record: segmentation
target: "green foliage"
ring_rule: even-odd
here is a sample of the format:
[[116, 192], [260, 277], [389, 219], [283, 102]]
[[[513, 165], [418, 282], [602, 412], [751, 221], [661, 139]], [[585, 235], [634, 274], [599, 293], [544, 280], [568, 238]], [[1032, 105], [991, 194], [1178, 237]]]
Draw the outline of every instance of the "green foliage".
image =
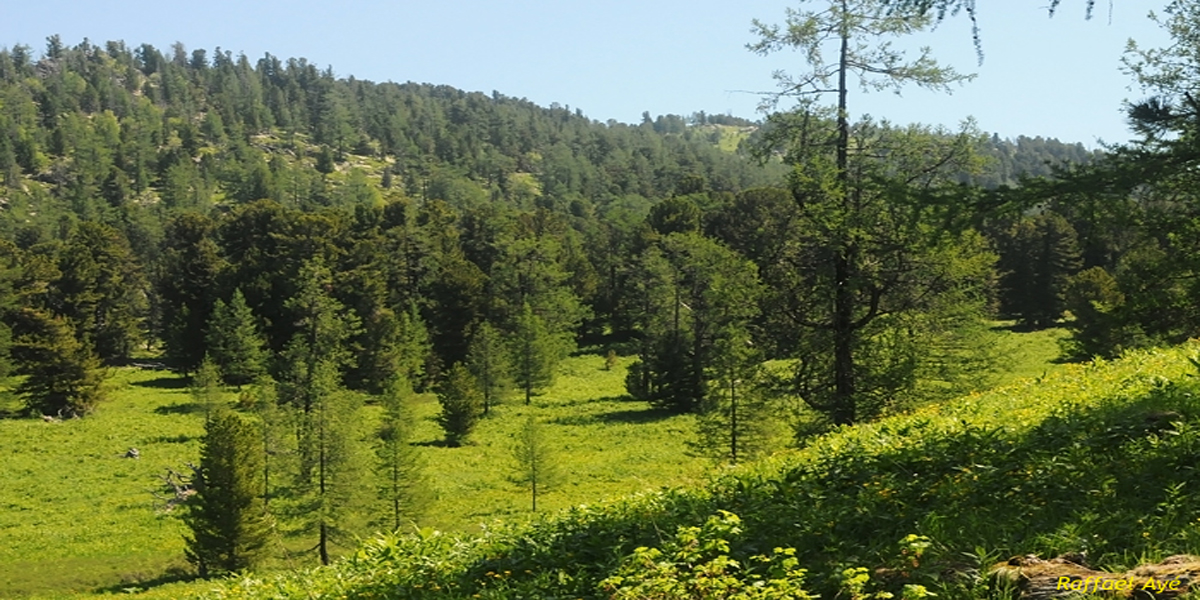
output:
[[511, 391], [513, 386], [510, 350], [497, 330], [484, 321], [477, 326], [469, 347], [466, 365], [478, 382], [479, 388], [483, 395], [483, 414], [487, 415], [491, 407], [502, 402]]
[[240, 290], [235, 290], [228, 306], [222, 300], [217, 300], [208, 329], [206, 344], [209, 356], [219, 369], [226, 384], [240, 386], [251, 383], [266, 374], [268, 356], [264, 348], [264, 343], [252, 313]]
[[1066, 219], [1054, 212], [1044, 212], [1035, 216], [1019, 219], [1003, 237], [1000, 243], [998, 268], [1001, 272], [1000, 313], [1019, 318], [1028, 326], [1037, 327], [1052, 326], [1065, 310], [1066, 290], [1070, 277], [1079, 270], [1081, 258], [1075, 231]]
[[746, 342], [750, 319], [757, 314], [757, 300], [761, 292], [755, 266], [717, 242], [693, 233], [668, 235], [643, 255], [638, 276], [638, 324], [642, 334], [641, 364], [635, 369], [631, 368], [629, 392], [635, 397], [647, 399], [661, 406], [678, 411], [695, 410], [704, 402], [716, 360], [716, 346], [722, 337], [736, 336]]
[[356, 323], [337, 301], [326, 295], [330, 274], [320, 261], [311, 261], [301, 268], [300, 290], [286, 304], [300, 316], [299, 328], [283, 357], [286, 370], [279, 386], [281, 398], [299, 413], [296, 421], [299, 459], [299, 465], [293, 495], [299, 502], [294, 508], [302, 519], [304, 530], [317, 537], [316, 549], [321, 564], [329, 564], [332, 555], [331, 548], [336, 543], [347, 543], [357, 531], [355, 516], [363, 501], [361, 463], [357, 446], [357, 400], [341, 388], [339, 367], [347, 363], [350, 356], [344, 345]]
[[213, 361], [206, 359], [201, 364], [192, 378], [190, 384], [190, 392], [196, 404], [201, 407], [206, 415], [214, 414], [218, 409], [224, 408], [224, 400], [220, 388], [222, 384], [222, 373], [218, 365]]
[[160, 332], [166, 358], [186, 373], [198, 367], [205, 356], [206, 347], [196, 342], [205, 339], [207, 327], [214, 304], [218, 299], [218, 278], [228, 266], [214, 237], [215, 222], [197, 213], [182, 213], [167, 223], [155, 289], [162, 304]]
[[770, 400], [761, 371], [760, 353], [755, 352], [748, 333], [733, 326], [727, 325], [716, 333], [710, 365], [706, 374], [710, 382], [706, 395], [699, 407], [697, 422], [698, 439], [696, 447], [701, 453], [733, 463], [752, 459], [769, 449], [775, 424], [774, 416], [778, 409]]
[[461, 446], [473, 432], [482, 414], [483, 406], [483, 395], [475, 378], [467, 367], [457, 362], [448, 372], [446, 379], [438, 393], [438, 400], [441, 406], [441, 412], [438, 417], [438, 422], [445, 434], [446, 443], [453, 447]]
[[84, 416], [95, 410], [108, 396], [104, 383], [107, 373], [87, 343], [79, 340], [72, 326], [65, 319], [26, 309], [19, 317], [22, 324], [15, 341], [13, 351], [18, 361], [17, 373], [26, 376], [15, 392], [24, 397], [27, 410], [45, 415], [70, 416]]
[[396, 532], [407, 522], [416, 521], [429, 507], [431, 500], [426, 479], [424, 462], [412, 446], [414, 423], [412, 412], [413, 393], [410, 384], [402, 377], [396, 377], [385, 391], [381, 399], [383, 414], [375, 442], [377, 495], [385, 508], [386, 518], [378, 519], [386, 529]]
[[531, 415], [526, 420], [514, 441], [512, 453], [517, 465], [513, 479], [515, 483], [529, 488], [531, 495], [531, 510], [536, 512], [539, 495], [558, 486], [561, 482], [562, 477], [557, 456], [551, 446], [552, 442], [547, 438], [542, 425]]
[[71, 234], [59, 258], [58, 268], [61, 274], [55, 284], [54, 301], [58, 313], [75, 324], [75, 332], [81, 341], [91, 345], [102, 360], [111, 361], [128, 358], [142, 337], [142, 320], [147, 309], [145, 296], [146, 286], [128, 242], [122, 234], [113, 228], [94, 222], [82, 222]]
[[522, 312], [517, 321], [513, 344], [514, 366], [515, 380], [524, 392], [526, 405], [530, 404], [532, 396], [553, 383], [557, 364], [566, 353], [562, 336], [550, 331], [544, 319], [532, 310], [529, 303], [525, 303]]
[[672, 540], [666, 541], [661, 549], [640, 547], [624, 559], [614, 575], [600, 582], [600, 587], [615, 600], [670, 600], [679, 598], [749, 600], [786, 599], [803, 600], [813, 597], [803, 587], [806, 570], [799, 567], [794, 548], [775, 548], [770, 554], [754, 555], [743, 562], [730, 557], [730, 540], [742, 535], [741, 521], [735, 514], [722, 511], [698, 527], [680, 527]]
[[1144, 335], [1137, 326], [1126, 321], [1121, 309], [1125, 306], [1125, 297], [1115, 279], [1101, 267], [1093, 267], [1079, 273], [1071, 279], [1066, 295], [1067, 307], [1074, 319], [1067, 324], [1073, 336], [1064, 343], [1067, 355], [1077, 357], [1110, 357], [1130, 348], [1144, 345]]
[[273, 525], [265, 505], [264, 457], [261, 442], [260, 424], [236, 412], [227, 409], [211, 411], [206, 421], [197, 476], [192, 482], [195, 495], [187, 500], [184, 520], [191, 532], [187, 539], [187, 558], [197, 568], [202, 578], [254, 569], [262, 563], [266, 555]]

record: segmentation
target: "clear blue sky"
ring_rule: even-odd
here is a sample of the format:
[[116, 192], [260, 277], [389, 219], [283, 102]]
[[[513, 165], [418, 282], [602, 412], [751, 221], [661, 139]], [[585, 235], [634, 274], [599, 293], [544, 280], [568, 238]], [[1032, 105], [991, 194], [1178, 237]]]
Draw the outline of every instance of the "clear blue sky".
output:
[[[783, 0], [712, 1], [618, 0], [585, 3], [568, 0], [425, 0], [348, 0], [314, 3], [274, 0], [207, 0], [203, 2], [41, 0], [37, 3], [9, 0], [0, 11], [0, 45], [26, 44], [41, 53], [47, 36], [58, 33], [69, 46], [87, 38], [94, 43], [120, 39], [133, 46], [148, 42], [165, 51], [177, 40], [190, 49], [219, 47], [257, 59], [267, 52], [282, 58], [303, 57], [340, 75], [379, 81], [418, 81], [522, 97], [544, 105], [554, 102], [580, 109], [592, 119], [637, 122], [642, 112], [688, 114], [700, 110], [756, 118], [757, 97], [734, 90], [772, 90], [771, 71], [800, 65], [799, 56], [782, 54], [766, 58], [747, 52], [752, 18], [781, 23], [785, 8], [802, 4]], [[1046, 18], [1046, 0], [977, 0], [986, 61], [977, 66], [968, 21], [959, 16], [913, 43], [932, 46], [937, 58], [979, 77], [949, 97], [913, 89], [898, 97], [888, 92], [854, 96], [851, 109], [900, 123], [918, 122], [951, 126], [971, 114], [983, 130], [1004, 136], [1039, 135], [1094, 145], [1100, 139], [1115, 143], [1128, 139], [1120, 102], [1143, 96], [1120, 71], [1119, 59], [1129, 37], [1151, 46], [1163, 46], [1168, 38], [1146, 18], [1147, 11], [1164, 6], [1166, 0], [1113, 0], [1111, 23], [1106, 1], [1099, 0], [1093, 20], [1083, 19], [1084, 0], [1064, 0], [1055, 19]]]

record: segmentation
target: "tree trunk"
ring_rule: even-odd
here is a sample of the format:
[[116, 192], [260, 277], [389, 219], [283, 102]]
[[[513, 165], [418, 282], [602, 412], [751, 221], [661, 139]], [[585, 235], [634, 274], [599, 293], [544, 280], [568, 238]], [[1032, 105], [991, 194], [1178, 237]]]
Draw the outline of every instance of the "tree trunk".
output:
[[[843, 231], [844, 238], [837, 240], [834, 279], [835, 291], [833, 320], [834, 344], [834, 404], [832, 415], [835, 424], [851, 424], [856, 420], [855, 399], [856, 391], [853, 346], [854, 339], [853, 306], [854, 300], [851, 286], [856, 258], [849, 231]], [[840, 56], [838, 72], [837, 157], [837, 169], [838, 191], [847, 210], [850, 195], [848, 165], [849, 127], [847, 101], [847, 81], [849, 46], [848, 13], [848, 0], [841, 0], [842, 18]]]

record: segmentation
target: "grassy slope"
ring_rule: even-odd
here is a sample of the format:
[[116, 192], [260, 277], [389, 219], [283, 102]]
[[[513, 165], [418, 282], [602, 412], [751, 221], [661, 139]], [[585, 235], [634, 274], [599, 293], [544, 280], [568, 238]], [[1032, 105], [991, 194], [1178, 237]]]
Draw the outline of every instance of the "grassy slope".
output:
[[[847, 566], [894, 567], [878, 586], [896, 591], [907, 582], [929, 585], [944, 598], [989, 596], [988, 582], [977, 574], [993, 561], [1013, 554], [1087, 551], [1095, 565], [1114, 568], [1128, 567], [1142, 558], [1200, 551], [1200, 499], [1195, 457], [1200, 454], [1200, 380], [1188, 358], [1200, 350], [1195, 344], [1171, 350], [1136, 354], [1112, 363], [1065, 365], [1038, 381], [1024, 382], [823, 437], [808, 448], [723, 475], [706, 486], [641, 496], [615, 503], [576, 509], [532, 526], [489, 532], [476, 539], [456, 544], [443, 537], [376, 541], [339, 568], [232, 586], [213, 596], [227, 598], [291, 597], [310, 592], [356, 598], [416, 597], [422, 590], [437, 589], [424, 597], [596, 597], [596, 582], [637, 545], [654, 545], [680, 524], [698, 524], [720, 508], [742, 515], [745, 531], [732, 550], [736, 557], [780, 545], [794, 547], [815, 591], [833, 595], [836, 575]], [[897, 558], [899, 540], [909, 534], [929, 536], [933, 542], [919, 569]]]
[[[177, 519], [157, 512], [152, 492], [167, 467], [178, 469], [198, 459], [202, 420], [180, 378], [163, 372], [116, 369], [112, 381], [113, 399], [89, 418], [51, 425], [37, 420], [0, 420], [0, 478], [0, 527], [6, 542], [0, 545], [0, 597], [39, 596], [60, 598], [104, 587], [113, 593], [170, 579], [170, 571], [188, 567], [182, 558], [184, 529]], [[547, 422], [568, 473], [559, 487], [539, 497], [539, 508], [550, 510], [689, 481], [703, 473], [708, 461], [687, 455], [686, 443], [692, 436], [691, 416], [668, 416], [649, 410], [646, 404], [619, 399], [628, 358], [611, 371], [604, 370], [602, 356], [580, 356], [565, 361], [555, 386], [527, 407], [515, 399], [495, 409], [493, 417], [483, 420], [470, 444], [459, 449], [438, 446], [437, 399], [423, 395], [415, 409], [418, 420], [416, 436], [437, 500], [421, 526], [456, 532], [479, 531], [480, 524], [497, 519], [521, 523], [530, 517], [528, 492], [510, 482], [512, 436], [530, 413]], [[156, 597], [171, 597], [211, 586], [203, 584], [164, 587]], [[131, 446], [141, 450], [139, 461], [121, 457]], [[287, 540], [288, 547], [312, 546], [312, 540]], [[366, 407], [364, 419], [378, 418], [378, 407]]]

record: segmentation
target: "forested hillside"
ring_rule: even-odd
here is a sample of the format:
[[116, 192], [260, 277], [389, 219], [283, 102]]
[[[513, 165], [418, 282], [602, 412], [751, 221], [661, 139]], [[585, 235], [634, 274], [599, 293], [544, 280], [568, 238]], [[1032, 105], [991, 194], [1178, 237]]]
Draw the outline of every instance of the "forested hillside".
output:
[[[819, 508], [826, 489], [842, 493], [841, 467], [855, 486], [872, 478], [853, 461], [876, 457], [829, 446], [864, 439], [852, 427], [982, 392], [1016, 368], [1012, 332], [1069, 330], [1062, 358], [1113, 357], [1137, 347], [1181, 342], [1200, 333], [1194, 217], [1187, 121], [1157, 100], [1134, 110], [1147, 130], [1181, 133], [1105, 154], [1039, 137], [1002, 140], [965, 125], [959, 130], [850, 119], [844, 78], [837, 109], [805, 102], [754, 122], [728, 115], [644, 115], [641, 124], [592, 121], [581, 110], [443, 86], [365, 82], [304, 61], [109, 42], [69, 47], [53, 36], [40, 54], [20, 45], [0, 51], [0, 415], [35, 440], [33, 425], [76, 427], [124, 398], [124, 422], [160, 423], [171, 435], [137, 431], [147, 446], [177, 460], [160, 478], [158, 518], [182, 517], [189, 577], [333, 562], [371, 533], [476, 514], [429, 480], [487, 473], [454, 489], [456, 495], [490, 494], [502, 460], [518, 465], [507, 483], [528, 491], [533, 511], [558, 486], [627, 490], [661, 483], [664, 448], [693, 460], [735, 465], [822, 439], [797, 471], [765, 474], [762, 486], [725, 479], [712, 490], [619, 505], [619, 540], [583, 546], [585, 563], [568, 568], [570, 520], [537, 531], [546, 541], [502, 537], [486, 556], [462, 555], [412, 576], [482, 592], [495, 582], [497, 598], [530, 592], [599, 593], [606, 575], [637, 576], [634, 558], [611, 570], [661, 515], [667, 531], [732, 506], [753, 526], [752, 541], [774, 544], [775, 489], [803, 487]], [[805, 516], [810, 538], [829, 520], [844, 566], [880, 557], [880, 541], [857, 553], [855, 518], [873, 504], [865, 500]], [[896, 476], [876, 492], [959, 510], [957, 465], [946, 462], [938, 496]], [[963, 77], [924, 62], [919, 70], [885, 71], [936, 90]], [[376, 542], [367, 559], [402, 547], [444, 558], [442, 541]], [[782, 585], [800, 584], [794, 558], [760, 555]], [[762, 53], [805, 43], [759, 23]], [[860, 0], [878, 28], [918, 26]], [[581, 468], [585, 461], [645, 461], [655, 468]], [[590, 515], [576, 524], [589, 540], [608, 535]], [[720, 513], [706, 527], [731, 536], [737, 522]], [[887, 532], [918, 531], [908, 511]], [[677, 551], [685, 554], [698, 530], [680, 529]], [[888, 425], [926, 434], [918, 417]], [[853, 64], [844, 56], [824, 69], [845, 75]], [[896, 444], [915, 465], [926, 448]], [[816, 541], [798, 555], [819, 562]], [[836, 585], [821, 582], [805, 588], [837, 594]], [[152, 381], [135, 369], [172, 371]], [[962, 435], [985, 435], [964, 419]]]

